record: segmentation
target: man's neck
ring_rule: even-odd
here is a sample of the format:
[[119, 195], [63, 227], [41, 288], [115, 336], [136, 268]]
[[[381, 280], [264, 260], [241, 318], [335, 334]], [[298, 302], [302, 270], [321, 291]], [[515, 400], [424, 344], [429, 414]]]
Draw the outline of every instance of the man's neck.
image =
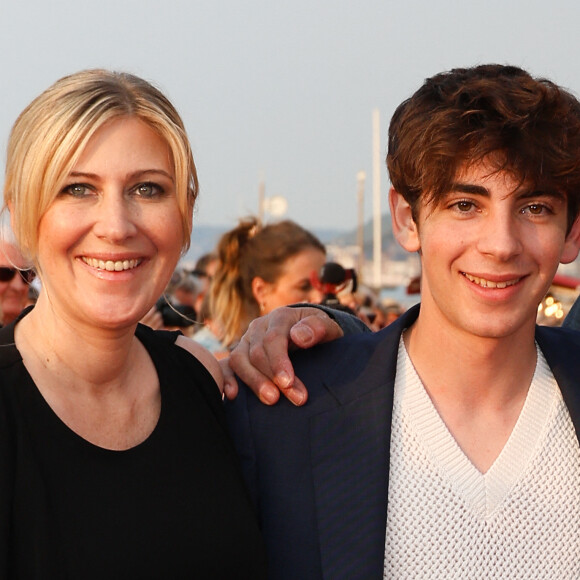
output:
[[522, 329], [515, 335], [498, 338], [480, 337], [451, 329], [421, 312], [417, 321], [404, 335], [405, 344], [411, 360], [436, 409], [461, 448], [480, 471], [485, 472], [502, 450], [518, 418], [526, 398], [535, 369], [537, 356], [532, 325], [527, 329]]

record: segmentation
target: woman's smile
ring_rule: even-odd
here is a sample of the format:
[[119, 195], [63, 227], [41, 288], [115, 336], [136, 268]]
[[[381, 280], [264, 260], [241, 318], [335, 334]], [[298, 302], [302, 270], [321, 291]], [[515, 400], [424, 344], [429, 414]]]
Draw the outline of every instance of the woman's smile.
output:
[[107, 260], [87, 257], [83, 257], [80, 259], [88, 265], [93, 268], [101, 270], [114, 271], [121, 271], [130, 270], [136, 267], [142, 263], [142, 259]]

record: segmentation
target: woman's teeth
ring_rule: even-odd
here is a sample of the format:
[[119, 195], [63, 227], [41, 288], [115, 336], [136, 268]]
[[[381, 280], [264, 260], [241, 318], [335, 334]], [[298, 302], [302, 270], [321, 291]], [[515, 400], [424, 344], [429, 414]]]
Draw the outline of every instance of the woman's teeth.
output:
[[82, 259], [87, 265], [101, 270], [112, 271], [123, 271], [132, 269], [141, 263], [141, 260], [136, 259], [124, 260], [101, 260], [87, 257], [83, 257]]

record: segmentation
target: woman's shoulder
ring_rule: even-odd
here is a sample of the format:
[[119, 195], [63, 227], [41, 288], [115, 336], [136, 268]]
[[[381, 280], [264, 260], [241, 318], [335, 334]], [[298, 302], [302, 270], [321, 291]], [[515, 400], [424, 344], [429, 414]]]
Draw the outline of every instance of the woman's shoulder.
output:
[[179, 335], [175, 341], [177, 345], [191, 354], [202, 363], [205, 368], [209, 371], [216, 383], [221, 393], [223, 393], [224, 385], [224, 380], [220, 365], [212, 353], [200, 344], [183, 335]]
[[223, 375], [219, 364], [216, 358], [206, 349], [201, 345], [177, 331], [154, 330], [144, 325], [138, 325], [136, 333], [137, 338], [143, 342], [147, 349], [151, 352], [160, 348], [169, 350], [178, 355], [188, 354], [200, 364], [211, 376], [219, 388], [220, 392], [223, 392]]

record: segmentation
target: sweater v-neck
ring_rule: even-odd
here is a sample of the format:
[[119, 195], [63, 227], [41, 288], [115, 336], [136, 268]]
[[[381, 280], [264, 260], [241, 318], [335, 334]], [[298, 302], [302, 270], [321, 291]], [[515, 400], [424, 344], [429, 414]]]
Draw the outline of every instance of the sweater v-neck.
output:
[[403, 413], [408, 417], [431, 460], [442, 474], [473, 509], [483, 517], [489, 516], [504, 500], [525, 471], [536, 452], [556, 411], [559, 392], [554, 378], [539, 348], [536, 367], [526, 399], [517, 421], [504, 447], [489, 469], [482, 474], [468, 458], [453, 437], [436, 409], [416, 371], [401, 339], [399, 349], [395, 389], [395, 405], [400, 405]]

